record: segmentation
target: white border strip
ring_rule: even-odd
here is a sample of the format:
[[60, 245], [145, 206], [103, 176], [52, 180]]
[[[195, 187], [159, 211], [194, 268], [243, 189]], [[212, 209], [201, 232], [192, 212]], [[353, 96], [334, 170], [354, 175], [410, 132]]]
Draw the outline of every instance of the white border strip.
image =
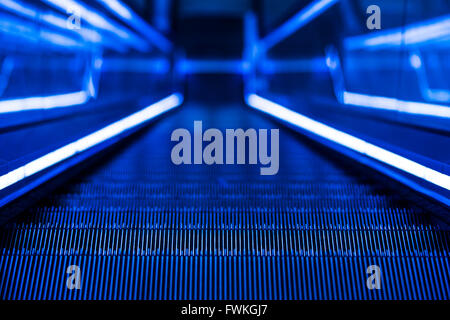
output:
[[46, 169], [107, 140], [117, 136], [125, 131], [137, 126], [161, 114], [181, 105], [184, 97], [179, 93], [175, 93], [164, 99], [151, 105], [146, 108], [107, 126], [78, 140], [58, 149], [39, 158], [0, 177], [0, 191], [20, 181]]
[[338, 130], [286, 108], [278, 104], [254, 94], [249, 94], [246, 98], [247, 103], [252, 107], [317, 135], [321, 137], [346, 147], [352, 150], [389, 165], [393, 167], [450, 191], [450, 176], [434, 170], [399, 155]]

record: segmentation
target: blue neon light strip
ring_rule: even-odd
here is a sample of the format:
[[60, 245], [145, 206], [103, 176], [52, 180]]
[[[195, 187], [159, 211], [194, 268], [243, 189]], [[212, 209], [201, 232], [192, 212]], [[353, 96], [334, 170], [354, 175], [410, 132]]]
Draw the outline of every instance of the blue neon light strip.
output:
[[78, 33], [86, 40], [95, 43], [101, 42], [102, 40], [101, 35], [95, 31], [90, 29], [82, 28], [78, 30], [72, 30], [67, 27], [67, 17], [58, 16], [52, 13], [45, 12], [40, 12], [36, 9], [28, 5], [23, 4], [18, 1], [6, 0], [0, 0], [0, 6], [23, 17], [28, 18], [33, 20], [33, 22], [41, 21], [53, 26], [57, 27], [66, 31], [74, 31]]
[[384, 31], [380, 31], [366, 35], [351, 37], [344, 40], [345, 49], [350, 50], [365, 49], [370, 50], [375, 49], [398, 48], [406, 46], [425, 44], [441, 39], [447, 39], [450, 35], [450, 15], [446, 15], [441, 17], [423, 22], [410, 25], [404, 28], [398, 28]]
[[406, 158], [370, 143], [305, 116], [255, 94], [249, 94], [246, 98], [246, 102], [252, 107], [268, 114], [272, 116], [325, 139], [388, 165], [447, 190], [450, 190], [450, 176], [432, 169]]
[[33, 97], [0, 101], [0, 114], [24, 111], [44, 109], [48, 109], [66, 107], [80, 105], [86, 103], [90, 99], [90, 95], [85, 91], [81, 91], [77, 92], [58, 95], [39, 97]]
[[22, 44], [22, 40], [28, 43], [39, 44], [46, 44], [57, 47], [63, 50], [86, 49], [86, 47], [82, 41], [77, 41], [73, 38], [62, 34], [53, 32], [46, 28], [42, 27], [30, 22], [23, 21], [23, 20], [9, 14], [0, 13], [0, 34], [5, 33], [12, 36], [10, 37], [2, 37], [2, 44], [8, 46], [9, 41], [10, 42]]
[[[119, 52], [124, 52], [126, 48], [124, 44], [117, 41], [114, 37], [102, 34], [91, 28], [86, 27], [85, 24], [81, 24], [79, 28], [74, 29], [68, 28], [67, 16], [61, 15], [48, 11], [44, 11], [28, 4], [25, 4], [18, 1], [6, 0], [0, 0], [0, 7], [25, 18], [29, 19], [34, 23], [42, 23], [59, 29], [64, 32], [70, 32], [74, 35], [80, 36], [87, 44], [92, 44], [99, 45], [113, 49]], [[11, 22], [17, 25], [22, 25], [20, 21], [16, 20]]]
[[43, 156], [0, 177], [0, 191], [12, 185], [63, 161], [68, 159], [97, 145], [119, 135], [124, 132], [140, 125], [180, 105], [183, 101], [183, 97], [180, 93], [175, 93], [162, 100], [151, 105], [142, 110], [120, 120], [80, 139]]
[[450, 107], [444, 105], [407, 101], [392, 98], [362, 94], [345, 91], [342, 94], [343, 102], [344, 104], [362, 107], [393, 111], [412, 114], [438, 117], [450, 119]]
[[141, 51], [149, 51], [149, 45], [144, 41], [129, 30], [116, 22], [115, 21], [104, 16], [92, 9], [74, 0], [41, 0], [65, 13], [71, 11], [71, 10], [79, 14], [83, 21], [85, 21], [91, 25], [101, 30], [107, 31], [124, 41], [134, 48]]
[[262, 51], [267, 51], [278, 43], [282, 41], [312, 21], [335, 4], [339, 2], [339, 0], [315, 0], [310, 4], [299, 12], [278, 28], [264, 38], [259, 42], [259, 49]]
[[77, 30], [72, 30], [67, 28], [67, 19], [53, 14], [43, 13], [39, 15], [40, 20], [48, 24], [59, 28], [63, 30], [68, 31], [66, 30], [74, 31], [80, 35], [86, 41], [93, 43], [102, 43], [103, 39], [101, 35], [97, 32], [91, 29], [84, 28], [84, 27]]
[[8, 0], [0, 0], [0, 6], [4, 8], [12, 11], [26, 17], [34, 19], [38, 17], [37, 16], [36, 11], [22, 4], [18, 1]]
[[154, 46], [158, 48], [162, 51], [167, 53], [171, 51], [173, 47], [172, 43], [165, 37], [157, 31], [134, 12], [128, 7], [119, 0], [96, 0], [101, 3], [123, 21], [131, 26], [138, 31], [149, 40]]

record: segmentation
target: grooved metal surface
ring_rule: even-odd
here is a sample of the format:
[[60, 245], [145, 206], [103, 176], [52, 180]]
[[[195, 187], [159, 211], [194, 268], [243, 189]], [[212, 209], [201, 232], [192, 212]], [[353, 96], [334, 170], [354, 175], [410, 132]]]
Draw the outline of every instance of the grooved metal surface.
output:
[[[405, 198], [408, 190], [393, 190], [372, 176], [366, 175], [344, 158], [330, 156], [287, 129], [280, 127], [280, 170], [277, 176], [259, 176], [259, 166], [176, 166], [171, 163], [170, 152], [173, 145], [169, 136], [174, 129], [184, 127], [193, 132], [193, 120], [203, 120], [204, 128], [276, 128], [280, 125], [237, 105], [206, 106], [188, 103], [178, 111], [157, 122], [102, 164], [70, 182], [1, 230], [0, 238], [0, 295], [2, 299], [290, 299], [450, 299], [449, 232], [434, 224], [429, 209], [418, 207]], [[368, 290], [366, 268], [377, 264], [381, 270], [381, 290]], [[69, 276], [66, 272], [69, 265], [80, 266], [81, 290], [67, 290], [66, 283]]]

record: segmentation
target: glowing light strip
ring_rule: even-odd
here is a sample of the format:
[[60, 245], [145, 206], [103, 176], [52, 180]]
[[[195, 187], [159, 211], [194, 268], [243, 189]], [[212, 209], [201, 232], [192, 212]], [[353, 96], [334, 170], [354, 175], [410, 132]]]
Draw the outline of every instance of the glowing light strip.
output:
[[376, 160], [386, 164], [445, 189], [450, 191], [450, 176], [434, 170], [399, 155], [377, 146], [339, 130], [307, 117], [278, 104], [254, 94], [249, 94], [246, 98], [247, 103], [252, 107], [296, 126], [314, 134]]
[[0, 177], [0, 191], [20, 181], [63, 161], [75, 155], [95, 146], [143, 123], [154, 118], [159, 115], [172, 109], [180, 105], [183, 100], [183, 96], [177, 92], [162, 100], [151, 105], [146, 108], [120, 120], [80, 139], [43, 156]]
[[107, 6], [110, 9], [116, 13], [120, 16], [127, 20], [131, 20], [133, 17], [133, 12], [127, 7], [119, 1], [117, 0], [97, 0]]
[[352, 37], [345, 39], [344, 44], [347, 50], [366, 49], [380, 49], [390, 47], [396, 47], [422, 44], [448, 37], [450, 34], [450, 15], [431, 20], [406, 26], [405, 30], [400, 28], [384, 31], [380, 31], [372, 34]]
[[69, 12], [73, 12], [81, 17], [85, 21], [93, 26], [111, 33], [117, 36], [128, 43], [137, 50], [146, 51], [150, 50], [148, 44], [136, 35], [126, 28], [122, 26], [113, 20], [106, 17], [98, 13], [94, 10], [74, 0], [43, 0], [43, 1], [65, 13]]
[[[345, 82], [339, 57], [335, 48], [329, 47], [327, 51], [326, 63], [329, 68], [332, 77], [334, 89], [339, 102], [348, 105], [384, 110], [393, 111], [411, 114], [430, 116], [445, 118], [450, 118], [450, 107], [445, 105], [399, 100], [400, 99], [385, 97], [349, 92], [345, 90]], [[414, 59], [412, 63], [417, 67], [421, 64], [420, 60]]]
[[[101, 34], [93, 29], [87, 28], [83, 25], [78, 28], [68, 28], [68, 23], [67, 16], [58, 14], [48, 11], [43, 11], [27, 4], [26, 5], [16, 0], [15, 1], [9, 0], [0, 0], [0, 7], [1, 7], [20, 16], [30, 19], [36, 24], [43, 23], [60, 29], [66, 32], [71, 32], [76, 35], [81, 36], [84, 41], [94, 44], [106, 46], [120, 52], [125, 52], [125, 45], [106, 36]], [[10, 21], [14, 24], [20, 24], [24, 23], [17, 20], [15, 21]], [[38, 34], [41, 29], [40, 29], [35, 32]]]
[[98, 43], [102, 41], [100, 34], [93, 30], [80, 27], [78, 30], [72, 30], [67, 27], [67, 17], [61, 16], [56, 15], [52, 13], [48, 13], [40, 12], [36, 9], [30, 6], [27, 6], [17, 1], [7, 0], [0, 0], [0, 6], [10, 11], [22, 16], [33, 20], [33, 22], [42, 21], [50, 25], [55, 26], [66, 31], [70, 31], [75, 32], [79, 34], [87, 41], [95, 43]]
[[97, 94], [97, 89], [99, 77], [99, 71], [103, 64], [103, 58], [98, 56], [92, 59], [92, 65], [88, 67], [86, 72], [83, 86], [84, 90], [82, 91], [57, 95], [41, 97], [43, 96], [6, 100], [0, 101], [0, 114], [5, 113], [9, 113], [33, 110], [42, 110], [80, 105], [88, 102], [91, 98], [95, 98]]
[[101, 3], [123, 21], [127, 23], [138, 31], [149, 40], [154, 46], [158, 47], [161, 51], [166, 52], [170, 52], [173, 46], [170, 41], [151, 26], [144, 20], [132, 10], [119, 0], [96, 0]]
[[385, 97], [368, 95], [344, 91], [342, 96], [344, 104], [377, 109], [381, 109], [406, 113], [439, 117], [446, 118], [450, 118], [450, 107], [443, 105], [439, 105], [426, 103], [407, 101], [399, 100], [395, 98], [391, 98]]
[[278, 28], [261, 40], [259, 44], [260, 50], [266, 51], [291, 35], [298, 30], [306, 25], [324, 12], [328, 9], [335, 4], [339, 2], [339, 0], [316, 0], [310, 4], [299, 12]]
[[43, 13], [38, 16], [42, 21], [48, 24], [59, 28], [66, 31], [68, 30], [77, 33], [82, 36], [84, 40], [93, 43], [102, 43], [103, 41], [102, 36], [96, 31], [91, 29], [83, 28], [75, 29], [71, 29], [67, 27], [67, 18], [60, 17], [53, 14]]
[[5, 113], [9, 113], [23, 111], [43, 109], [48, 109], [65, 107], [78, 105], [86, 103], [90, 98], [87, 92], [83, 91], [72, 93], [42, 97], [33, 97], [20, 99], [6, 100], [0, 101], [0, 114]]
[[62, 35], [62, 34], [51, 31], [41, 26], [39, 27], [35, 24], [21, 20], [9, 14], [0, 13], [0, 33], [6, 33], [13, 36], [11, 37], [3, 37], [2, 40], [5, 44], [10, 41], [22, 44], [22, 42], [17, 40], [24, 40], [36, 44], [40, 44], [45, 43], [56, 46], [60, 49], [68, 50], [79, 49], [86, 49], [82, 42], [74, 40], [74, 38]]
[[4, 8], [5, 9], [11, 10], [24, 16], [31, 18], [35, 19], [37, 15], [35, 11], [31, 9], [16, 1], [10, 0], [0, 0], [0, 6]]

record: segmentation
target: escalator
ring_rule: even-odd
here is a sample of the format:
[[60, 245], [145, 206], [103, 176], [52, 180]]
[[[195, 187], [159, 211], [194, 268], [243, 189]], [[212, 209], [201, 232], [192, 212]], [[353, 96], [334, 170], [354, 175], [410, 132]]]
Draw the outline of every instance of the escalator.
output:
[[[446, 299], [450, 299], [449, 228], [435, 216], [435, 206], [408, 189], [342, 156], [336, 154], [237, 102], [200, 101], [189, 99], [182, 107], [150, 125], [63, 185], [56, 189], [2, 228], [0, 235], [0, 296], [2, 300], [21, 299], [120, 300], [124, 299], [189, 300], [255, 300]], [[202, 120], [204, 128], [217, 128], [223, 131], [228, 128], [280, 128], [280, 170], [275, 176], [259, 176], [259, 165], [173, 165], [170, 156], [173, 145], [169, 136], [176, 128], [186, 128], [192, 132], [194, 120]], [[69, 265], [79, 267], [79, 290], [67, 290]], [[380, 290], [368, 289], [371, 266], [381, 270]]]

